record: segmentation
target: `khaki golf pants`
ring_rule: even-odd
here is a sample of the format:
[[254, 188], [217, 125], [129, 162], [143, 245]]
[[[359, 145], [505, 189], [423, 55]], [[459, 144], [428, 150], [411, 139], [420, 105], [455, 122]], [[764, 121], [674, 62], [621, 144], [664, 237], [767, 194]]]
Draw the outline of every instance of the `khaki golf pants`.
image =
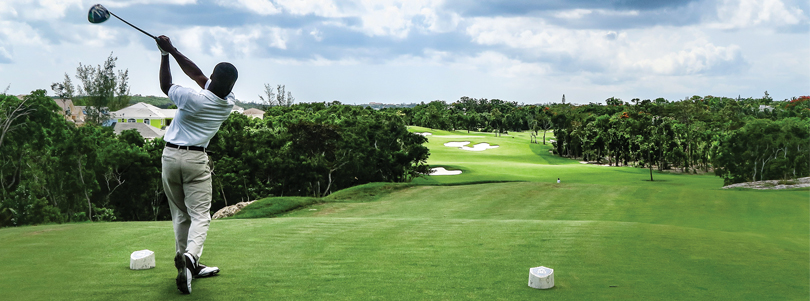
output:
[[167, 147], [163, 149], [162, 160], [162, 181], [171, 211], [176, 243], [176, 250], [181, 254], [185, 252], [195, 255], [199, 258], [201, 256], [211, 218], [210, 211], [212, 196], [212, 188], [211, 169], [209, 165], [209, 159], [206, 153], [202, 151], [186, 150]]

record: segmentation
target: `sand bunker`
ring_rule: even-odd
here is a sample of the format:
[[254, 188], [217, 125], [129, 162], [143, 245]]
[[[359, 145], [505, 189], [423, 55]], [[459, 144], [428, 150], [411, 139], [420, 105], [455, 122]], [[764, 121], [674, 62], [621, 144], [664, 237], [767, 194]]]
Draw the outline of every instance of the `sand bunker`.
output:
[[429, 136], [433, 134], [429, 132], [415, 132], [414, 134], [425, 136]]
[[484, 150], [497, 148], [500, 146], [493, 146], [487, 143], [481, 143], [473, 145], [472, 147], [467, 146], [465, 146], [471, 142], [465, 141], [461, 142], [448, 142], [444, 144], [445, 146], [450, 147], [457, 147], [464, 150], [473, 151], [482, 151]]
[[437, 167], [435, 168], [431, 168], [430, 171], [430, 175], [436, 176], [439, 175], [457, 175], [462, 173], [462, 171], [460, 170], [446, 170], [445, 168], [441, 167]]
[[482, 151], [484, 150], [497, 148], [500, 146], [493, 146], [487, 143], [480, 143], [472, 146], [473, 147], [462, 146], [461, 149], [471, 151]]

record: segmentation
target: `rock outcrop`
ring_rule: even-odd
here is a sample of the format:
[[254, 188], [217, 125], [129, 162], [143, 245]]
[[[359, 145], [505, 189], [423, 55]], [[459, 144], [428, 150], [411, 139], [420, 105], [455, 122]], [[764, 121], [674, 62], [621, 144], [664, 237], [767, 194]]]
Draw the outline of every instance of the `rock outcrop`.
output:
[[248, 202], [240, 202], [234, 205], [228, 206], [225, 207], [219, 210], [213, 215], [212, 219], [217, 219], [222, 218], [229, 217], [234, 215], [240, 211], [246, 206], [254, 202], [255, 201], [252, 201]]
[[788, 181], [774, 180], [770, 180], [751, 182], [739, 183], [726, 186], [722, 187], [723, 189], [734, 188], [740, 188], [763, 189], [790, 189], [795, 188], [810, 187], [810, 177], [806, 177]]

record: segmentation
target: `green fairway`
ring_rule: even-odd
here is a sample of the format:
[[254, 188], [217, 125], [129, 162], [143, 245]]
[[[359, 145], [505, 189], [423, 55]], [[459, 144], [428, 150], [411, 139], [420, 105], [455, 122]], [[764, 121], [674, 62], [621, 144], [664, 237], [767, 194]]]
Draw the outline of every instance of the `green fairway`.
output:
[[[205, 300], [269, 299], [314, 300], [682, 300], [806, 300], [810, 294], [810, 190], [757, 191], [721, 189], [722, 179], [708, 175], [682, 175], [655, 172], [651, 183], [648, 169], [586, 165], [549, 154], [550, 145], [529, 144], [529, 133], [513, 133], [499, 138], [490, 133], [447, 132], [412, 127], [414, 132], [429, 132], [430, 165], [463, 170], [462, 175], [419, 178], [413, 184], [371, 185], [349, 189], [318, 201], [308, 198], [268, 198], [246, 208], [239, 217], [278, 216], [274, 218], [231, 218], [212, 222], [202, 263], [221, 267], [221, 276], [194, 281], [191, 298]], [[124, 223], [88, 223], [0, 229], [0, 299], [17, 300], [59, 299], [136, 300], [188, 299], [175, 289], [174, 248], [171, 222], [128, 222]], [[527, 286], [529, 268], [542, 265], [555, 269], [555, 288], [538, 291]], [[157, 253], [157, 268], [135, 272], [128, 269], [130, 252], [147, 248]], [[444, 142], [486, 142], [500, 147], [478, 152], [445, 147]], [[501, 183], [463, 184], [488, 181]]]

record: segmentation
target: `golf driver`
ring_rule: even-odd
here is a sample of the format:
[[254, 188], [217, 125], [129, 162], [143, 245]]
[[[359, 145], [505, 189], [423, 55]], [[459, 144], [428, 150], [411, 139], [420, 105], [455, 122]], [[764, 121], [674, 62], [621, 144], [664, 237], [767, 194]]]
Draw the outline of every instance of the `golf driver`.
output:
[[123, 19], [114, 14], [101, 5], [97, 4], [90, 8], [88, 15], [88, 21], [95, 24], [104, 22], [109, 19], [111, 15], [117, 18], [128, 25], [147, 35], [157, 41], [156, 37], [137, 27]]

